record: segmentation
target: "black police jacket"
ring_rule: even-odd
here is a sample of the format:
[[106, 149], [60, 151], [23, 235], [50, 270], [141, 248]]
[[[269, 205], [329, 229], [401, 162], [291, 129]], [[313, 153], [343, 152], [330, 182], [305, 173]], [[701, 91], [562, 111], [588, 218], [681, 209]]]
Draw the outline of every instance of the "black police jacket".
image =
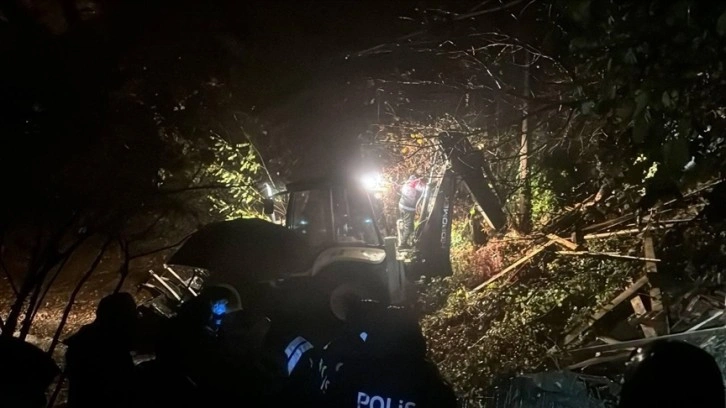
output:
[[329, 382], [325, 398], [327, 405], [343, 408], [350, 407], [365, 408], [422, 408], [431, 407], [442, 408], [457, 407], [457, 400], [450, 386], [442, 379], [434, 365], [427, 360], [402, 358], [396, 359], [374, 359], [367, 357], [354, 357], [343, 362], [336, 377]]
[[395, 408], [436, 407], [440, 408], [457, 407], [456, 397], [451, 387], [440, 375], [435, 365], [412, 347], [380, 348], [381, 344], [372, 345], [368, 333], [349, 330], [324, 347], [320, 352], [320, 358], [316, 364], [319, 386], [325, 406], [340, 408], [350, 407]]

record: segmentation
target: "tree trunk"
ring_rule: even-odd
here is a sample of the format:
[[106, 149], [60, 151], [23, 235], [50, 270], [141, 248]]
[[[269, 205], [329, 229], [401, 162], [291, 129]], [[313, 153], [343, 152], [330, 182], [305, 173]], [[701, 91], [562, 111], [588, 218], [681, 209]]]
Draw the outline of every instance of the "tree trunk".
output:
[[523, 87], [523, 107], [521, 127], [521, 135], [519, 173], [518, 177], [521, 189], [520, 191], [518, 207], [519, 218], [518, 222], [520, 232], [525, 233], [531, 232], [532, 225], [531, 214], [531, 204], [532, 198], [529, 160], [530, 142], [529, 126], [527, 117], [529, 108], [528, 100], [530, 92], [530, 54], [525, 49]]

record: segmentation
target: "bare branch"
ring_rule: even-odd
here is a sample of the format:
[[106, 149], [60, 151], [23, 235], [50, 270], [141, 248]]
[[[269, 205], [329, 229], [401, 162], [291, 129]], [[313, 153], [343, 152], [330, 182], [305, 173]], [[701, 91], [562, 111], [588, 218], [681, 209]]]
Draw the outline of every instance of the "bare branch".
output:
[[136, 254], [132, 256], [128, 255], [129, 261], [134, 259], [139, 258], [161, 252], [166, 250], [171, 249], [181, 244], [188, 238], [193, 234], [188, 234], [178, 241], [172, 244], [159, 248], [149, 251]]

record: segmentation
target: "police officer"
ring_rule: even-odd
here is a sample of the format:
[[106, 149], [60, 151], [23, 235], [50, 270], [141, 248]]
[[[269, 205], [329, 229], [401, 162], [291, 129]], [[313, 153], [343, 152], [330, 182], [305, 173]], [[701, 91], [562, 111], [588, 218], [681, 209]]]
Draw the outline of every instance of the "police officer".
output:
[[238, 400], [255, 388], [249, 385], [251, 374], [247, 362], [249, 346], [244, 337], [235, 334], [237, 327], [230, 327], [232, 323], [239, 323], [240, 329], [247, 322], [235, 322], [235, 318], [244, 313], [238, 292], [233, 287], [226, 285], [208, 286], [196, 297], [184, 303], [174, 318], [167, 322], [156, 352], [156, 360], [140, 368], [139, 374], [146, 386], [141, 390], [146, 407], [191, 407], [224, 404], [224, 400]]
[[68, 406], [73, 408], [108, 407], [131, 407], [133, 403], [129, 390], [134, 388], [134, 365], [131, 353], [137, 316], [135, 300], [130, 293], [121, 292], [105, 296], [98, 304], [95, 320], [82, 328], [65, 341], [67, 347], [65, 368], [69, 383]]
[[60, 373], [60, 369], [50, 356], [36, 346], [14, 337], [6, 336], [0, 336], [0, 394], [0, 407], [35, 408], [47, 407], [46, 392], [53, 381]]
[[270, 329], [265, 338], [262, 356], [262, 365], [265, 385], [259, 406], [268, 406], [272, 407], [283, 406], [310, 407], [319, 405], [320, 394], [316, 387], [315, 362], [318, 358], [319, 349], [314, 346], [315, 341], [306, 324], [302, 323], [293, 316], [277, 313], [272, 316]]
[[378, 408], [408, 408], [435, 407], [444, 408], [457, 406], [456, 397], [451, 388], [440, 375], [434, 364], [426, 359], [426, 343], [415, 316], [405, 308], [381, 305], [373, 301], [363, 300], [352, 309], [347, 321], [347, 330], [323, 349], [318, 366], [320, 388], [327, 406], [335, 407]]

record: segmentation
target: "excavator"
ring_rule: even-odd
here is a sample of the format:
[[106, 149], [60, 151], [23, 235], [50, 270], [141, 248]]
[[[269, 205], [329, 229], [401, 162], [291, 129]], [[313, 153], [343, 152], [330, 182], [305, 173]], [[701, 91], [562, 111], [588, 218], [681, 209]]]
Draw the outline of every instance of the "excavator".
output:
[[[312, 254], [304, 267], [297, 268], [277, 278], [281, 281], [294, 282], [300, 288], [299, 282], [316, 281], [319, 289], [328, 297], [344, 289], [391, 304], [406, 304], [415, 297], [415, 282], [422, 277], [450, 276], [452, 272], [450, 261], [451, 227], [454, 197], [459, 186], [463, 186], [471, 196], [476, 208], [490, 228], [500, 231], [506, 228], [506, 216], [482, 153], [471, 145], [464, 133], [442, 132], [437, 139], [437, 154], [443, 164], [432, 170], [429, 186], [422, 198], [420, 220], [414, 232], [414, 242], [411, 249], [400, 250], [398, 236], [387, 234], [378, 221], [381, 217], [376, 200], [361, 180], [350, 177], [328, 177], [298, 181], [287, 184], [285, 190], [269, 196], [264, 202], [265, 212], [270, 218], [293, 232], [304, 241]], [[167, 265], [168, 273], [156, 275], [150, 287], [163, 283], [165, 293], [180, 287], [172, 297], [178, 301], [190, 296], [188, 288], [189, 278], [183, 278]], [[198, 286], [199, 276], [194, 276], [194, 283]]]
[[[270, 220], [245, 218], [208, 224], [196, 231], [178, 248], [159, 272], [150, 271], [150, 279], [140, 286], [153, 296], [139, 305], [141, 343], [152, 353], [177, 361], [203, 362], [215, 361], [214, 365], [189, 366], [177, 374], [189, 379], [208, 379], [246, 367], [270, 385], [288, 381], [291, 357], [281, 361], [280, 354], [300, 339], [311, 346], [326, 344], [340, 333], [350, 307], [358, 299], [373, 299], [385, 304], [408, 306], [416, 301], [420, 277], [451, 276], [452, 269], [449, 261], [454, 197], [459, 186], [466, 188], [486, 223], [495, 230], [506, 229], [506, 218], [482, 154], [471, 146], [465, 135], [458, 133], [442, 133], [438, 139], [439, 164], [431, 174], [431, 182], [422, 200], [420, 222], [415, 230], [412, 249], [401, 250], [398, 246], [399, 236], [389, 234], [379, 220], [379, 203], [358, 177], [332, 177], [303, 180], [287, 184], [284, 192], [270, 195], [263, 204]], [[157, 375], [170, 376], [169, 370], [161, 369]], [[240, 387], [236, 384], [230, 387], [235, 391]]]

